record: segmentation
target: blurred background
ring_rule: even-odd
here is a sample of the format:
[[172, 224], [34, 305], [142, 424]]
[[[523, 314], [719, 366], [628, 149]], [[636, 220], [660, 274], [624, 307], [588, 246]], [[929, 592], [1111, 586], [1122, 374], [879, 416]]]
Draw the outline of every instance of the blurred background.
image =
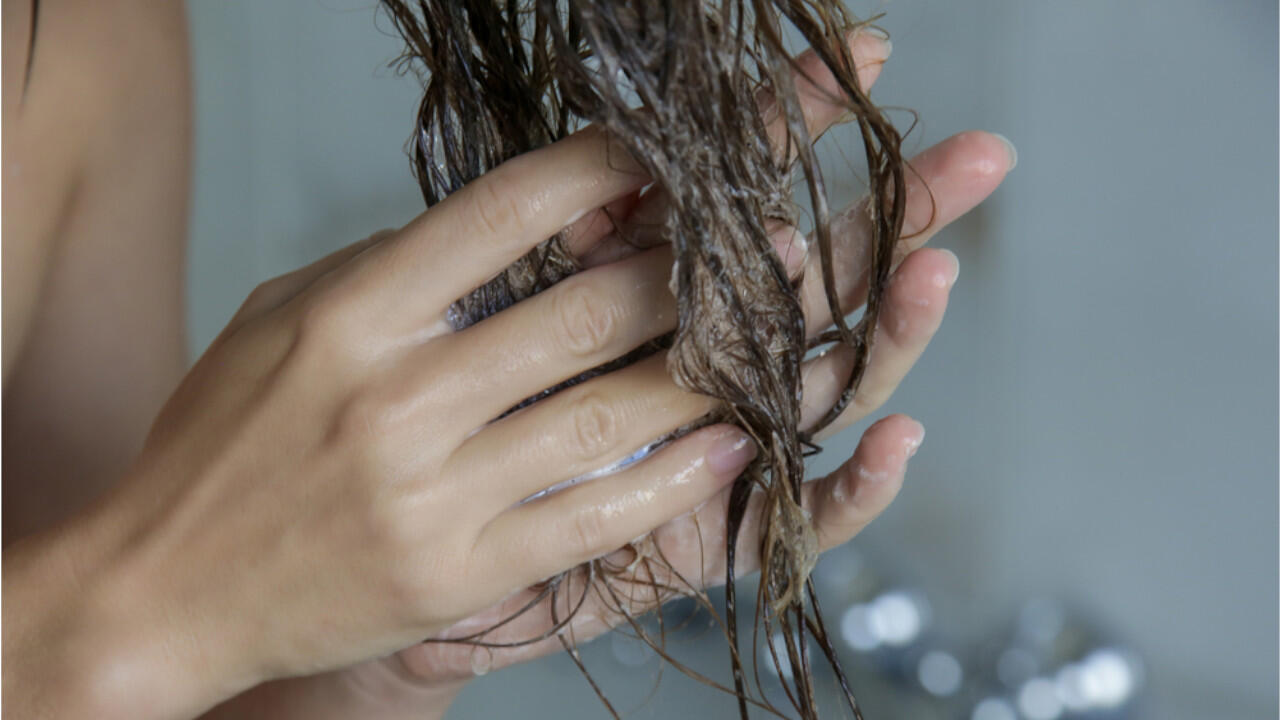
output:
[[[1057, 720], [1062, 717], [1267, 719], [1277, 716], [1277, 6], [1273, 0], [1073, 0], [891, 0], [850, 5], [862, 17], [881, 12], [895, 49], [872, 96], [882, 104], [915, 109], [922, 120], [907, 142], [914, 151], [969, 127], [1002, 132], [1019, 147], [1019, 165], [995, 196], [936, 240], [959, 255], [962, 271], [943, 327], [926, 356], [882, 413], [909, 412], [929, 428], [900, 499], [875, 525], [818, 567], [824, 606], [869, 717]], [[403, 225], [423, 208], [404, 150], [419, 94], [417, 82], [388, 68], [401, 46], [370, 1], [189, 0], [197, 83], [197, 174], [189, 274], [192, 351], [199, 354], [256, 284], [384, 227]], [[649, 653], [628, 638], [606, 636], [583, 651], [597, 679], [628, 717], [736, 718], [733, 700], [667, 670]], [[601, 718], [605, 712], [567, 658], [555, 657], [481, 678], [466, 690], [449, 717]], [[727, 664], [722, 637], [696, 615], [671, 637], [673, 653], [720, 679]], [[824, 145], [840, 204], [859, 191], [850, 135], [837, 132]], [[859, 427], [835, 440], [813, 462], [814, 473], [827, 471], [856, 445]]]

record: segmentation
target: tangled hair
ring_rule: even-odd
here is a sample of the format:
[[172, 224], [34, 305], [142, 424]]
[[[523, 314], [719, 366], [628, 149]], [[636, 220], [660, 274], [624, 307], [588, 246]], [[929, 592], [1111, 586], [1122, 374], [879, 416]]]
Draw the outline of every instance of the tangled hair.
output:
[[[676, 331], [542, 395], [664, 350], [671, 375], [682, 388], [720, 400], [717, 410], [666, 439], [718, 421], [738, 424], [759, 444], [759, 455], [731, 487], [726, 532], [726, 606], [722, 626], [728, 634], [734, 688], [744, 719], [750, 705], [781, 713], [748, 689], [740, 652], [734, 563], [739, 534], [753, 493], [761, 495], [758, 546], [762, 572], [756, 606], [756, 630], [784, 641], [766, 643], [773, 662], [793, 669], [783, 686], [795, 710], [804, 718], [818, 717], [807, 636], [822, 650], [855, 717], [861, 717], [821, 615], [810, 574], [818, 556], [818, 541], [810, 515], [800, 504], [805, 458], [814, 433], [833, 422], [848, 405], [864, 373], [896, 242], [902, 227], [906, 194], [899, 134], [861, 88], [846, 38], [861, 25], [835, 0], [383, 0], [408, 48], [402, 61], [419, 73], [425, 90], [410, 148], [415, 171], [428, 206], [514, 156], [551, 143], [588, 124], [600, 127], [635, 159], [667, 201], [660, 234], [671, 243], [675, 260], [672, 280], [679, 307]], [[823, 178], [792, 77], [799, 69], [784, 48], [783, 21], [804, 38], [834, 77], [849, 115], [861, 131], [870, 189], [866, 209], [872, 229], [865, 313], [852, 328], [836, 292], [830, 218]], [[823, 284], [836, 327], [808, 341], [797, 288], [771, 243], [767, 227], [772, 221], [796, 221], [790, 197], [793, 163], [801, 168], [807, 185]], [[459, 329], [553, 285], [581, 268], [559, 234], [543, 242], [501, 274], [452, 306], [451, 321]], [[854, 349], [855, 361], [840, 398], [810, 431], [801, 431], [801, 365], [808, 351], [834, 343]], [[634, 567], [618, 568], [598, 559], [586, 568], [587, 588], [608, 597], [641, 637], [650, 641], [617, 593], [615, 581], [640, 582]], [[548, 580], [538, 600], [550, 594], [554, 631], [571, 617], [556, 612], [555, 594], [568, 591], [565, 576]], [[780, 119], [786, 125], [782, 149], [771, 144], [766, 125]], [[706, 597], [688, 581], [663, 591]], [[761, 107], [755, 99], [764, 88], [774, 100]], [[659, 574], [650, 567], [646, 576], [657, 593]], [[483, 632], [462, 640], [486, 646]], [[665, 577], [680, 577], [667, 564]]]

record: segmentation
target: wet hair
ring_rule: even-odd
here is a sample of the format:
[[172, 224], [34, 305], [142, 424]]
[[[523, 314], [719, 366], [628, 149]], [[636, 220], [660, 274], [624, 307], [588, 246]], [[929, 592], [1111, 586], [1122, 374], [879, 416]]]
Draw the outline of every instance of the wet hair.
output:
[[[752, 495], [762, 496], [759, 536], [742, 540], [758, 544], [761, 572], [754, 622], [756, 631], [782, 641], [765, 643], [774, 664], [793, 669], [782, 685], [794, 709], [804, 718], [817, 717], [809, 637], [831, 666], [852, 714], [861, 717], [818, 605], [810, 575], [819, 551], [811, 515], [800, 505], [805, 455], [817, 449], [811, 438], [847, 408], [863, 375], [904, 215], [906, 197], [900, 135], [860, 85], [846, 38], [862, 25], [836, 0], [384, 0], [383, 5], [407, 44], [402, 62], [422, 77], [424, 92], [409, 150], [425, 200], [429, 206], [512, 157], [551, 143], [589, 124], [603, 128], [668, 198], [660, 235], [672, 244], [678, 329], [566, 384], [571, 384], [662, 351], [678, 386], [719, 400], [717, 410], [668, 436], [673, 438], [712, 423], [731, 422], [743, 428], [759, 446], [759, 455], [732, 485], [726, 527], [726, 603], [722, 626], [728, 634], [734, 693], [744, 719], [753, 705], [780, 714], [761, 694], [749, 691], [742, 656], [733, 560]], [[852, 327], [836, 290], [831, 221], [822, 172], [797, 94], [793, 73], [800, 71], [784, 47], [784, 24], [804, 39], [835, 78], [849, 117], [860, 132], [866, 165], [871, 232], [865, 311]], [[560, 235], [549, 238], [487, 284], [453, 304], [450, 320], [462, 328], [549, 287], [581, 268]], [[818, 264], [835, 327], [808, 341], [797, 287], [771, 243], [768, 230], [776, 220], [795, 224], [799, 211], [789, 198], [797, 166], [807, 187]], [[660, 556], [636, 548], [637, 561], [623, 568], [601, 559], [588, 564], [581, 597], [592, 591], [607, 599], [644, 640], [658, 644], [633, 618], [615, 583], [648, 584], [658, 601], [681, 593], [707, 599]], [[854, 349], [855, 361], [837, 401], [811, 429], [801, 430], [801, 364], [810, 351], [834, 344]], [[537, 601], [551, 597], [552, 632], [564, 626], [582, 601], [570, 600], [567, 613], [557, 612], [556, 594], [568, 592], [568, 574], [546, 581]], [[779, 118], [785, 125], [782, 149], [771, 143], [765, 126]], [[761, 108], [755, 99], [762, 88], [775, 99]], [[463, 639], [485, 647], [484, 632]], [[619, 236], [627, 238], [626, 221], [616, 223]]]
[[31, 21], [28, 36], [28, 46], [23, 73], [23, 82], [20, 97], [24, 101], [31, 81], [31, 75], [34, 63], [36, 44], [40, 15], [40, 0], [32, 0], [31, 7]]

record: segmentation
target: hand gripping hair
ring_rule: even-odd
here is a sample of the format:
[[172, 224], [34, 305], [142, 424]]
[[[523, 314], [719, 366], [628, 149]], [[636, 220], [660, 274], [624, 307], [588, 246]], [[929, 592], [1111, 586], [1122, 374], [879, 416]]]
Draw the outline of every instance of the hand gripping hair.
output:
[[[850, 402], [862, 379], [904, 215], [905, 189], [900, 135], [862, 89], [846, 39], [865, 23], [854, 20], [837, 0], [383, 0], [408, 48], [402, 61], [420, 73], [425, 91], [410, 147], [415, 171], [428, 206], [517, 154], [551, 143], [589, 124], [609, 134], [611, 142], [640, 166], [666, 199], [659, 235], [674, 249], [672, 286], [678, 301], [678, 329], [595, 371], [543, 394], [663, 351], [671, 374], [680, 387], [719, 400], [717, 411], [671, 434], [672, 438], [713, 422], [732, 422], [747, 430], [761, 451], [732, 487], [726, 531], [726, 607], [722, 625], [728, 636], [735, 694], [744, 719], [752, 706], [779, 713], [749, 687], [741, 654], [733, 559], [739, 543], [758, 543], [761, 572], [754, 623], [767, 639], [773, 663], [794, 669], [783, 688], [800, 717], [817, 718], [809, 639], [826, 658], [855, 717], [862, 717], [841, 668], [810, 579], [819, 546], [810, 516], [800, 504], [805, 458], [815, 433], [834, 421]], [[864, 314], [852, 327], [836, 291], [830, 216], [822, 174], [796, 89], [798, 67], [784, 48], [784, 24], [804, 38], [834, 78], [848, 115], [860, 131], [866, 162], [871, 233]], [[808, 339], [797, 288], [770, 240], [770, 226], [797, 219], [789, 191], [797, 166], [807, 186], [820, 272], [835, 328]], [[501, 274], [452, 306], [451, 321], [459, 329], [551, 286], [581, 268], [559, 235], [549, 238]], [[814, 427], [801, 431], [801, 364], [808, 351], [835, 344], [852, 348], [856, 358], [839, 398]], [[594, 561], [587, 569], [587, 592], [609, 597], [642, 638], [656, 644], [631, 615], [617, 583], [646, 584], [656, 593], [701, 595], [695, 584], [651, 566], [665, 561], [636, 549], [645, 571]], [[546, 581], [555, 627], [562, 627], [580, 601], [558, 616], [554, 595], [567, 587], [557, 577]], [[738, 538], [753, 494], [760, 511], [758, 537]], [[483, 632], [465, 639], [484, 646]]]

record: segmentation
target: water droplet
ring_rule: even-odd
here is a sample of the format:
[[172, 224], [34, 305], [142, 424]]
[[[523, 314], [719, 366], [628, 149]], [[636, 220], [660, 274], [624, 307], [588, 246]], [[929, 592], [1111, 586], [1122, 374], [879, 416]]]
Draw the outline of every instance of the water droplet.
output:
[[472, 650], [470, 661], [472, 673], [476, 676], [482, 676], [488, 673], [492, 667], [493, 659], [493, 654], [490, 648], [482, 646], [475, 646]]

